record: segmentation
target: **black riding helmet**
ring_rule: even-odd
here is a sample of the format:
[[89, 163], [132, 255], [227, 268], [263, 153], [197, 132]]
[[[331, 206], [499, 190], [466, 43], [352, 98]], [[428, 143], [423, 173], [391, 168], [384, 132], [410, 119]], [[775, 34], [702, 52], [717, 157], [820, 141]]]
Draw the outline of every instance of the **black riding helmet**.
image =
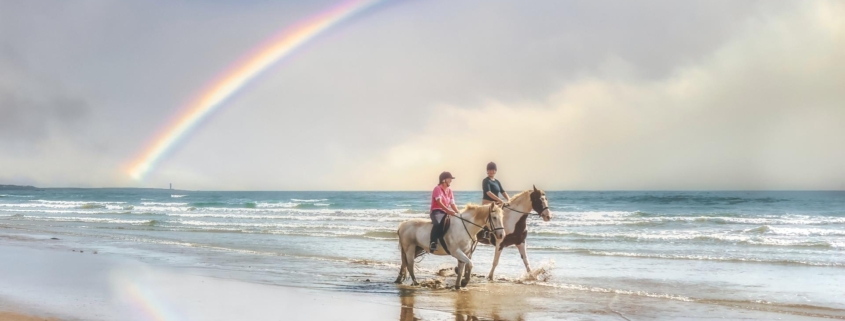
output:
[[445, 171], [439, 175], [439, 182], [438, 184], [442, 183], [445, 179], [450, 179], [448, 178], [455, 179], [455, 177], [449, 172]]
[[487, 170], [497, 170], [497, 165], [493, 162], [489, 162], [487, 165]]

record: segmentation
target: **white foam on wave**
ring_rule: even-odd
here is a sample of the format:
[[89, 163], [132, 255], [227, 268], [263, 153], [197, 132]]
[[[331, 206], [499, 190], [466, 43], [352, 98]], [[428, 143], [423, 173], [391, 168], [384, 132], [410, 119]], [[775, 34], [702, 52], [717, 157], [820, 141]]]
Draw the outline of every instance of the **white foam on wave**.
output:
[[293, 208], [299, 205], [299, 203], [287, 202], [278, 203], [256, 202], [256, 207], [261, 208]]
[[168, 207], [185, 206], [189, 204], [190, 203], [178, 202], [141, 202], [141, 205], [146, 206], [163, 206]]
[[297, 203], [311, 203], [324, 202], [329, 200], [327, 199], [298, 199], [292, 198], [291, 201]]
[[706, 215], [665, 215], [643, 216], [641, 212], [635, 211], [587, 211], [583, 212], [555, 212], [555, 220], [542, 223], [551, 226], [563, 226], [567, 227], [582, 226], [625, 225], [679, 223], [702, 223], [756, 225], [816, 225], [845, 224], [845, 217], [831, 216], [801, 215], [792, 214], [784, 215], [772, 215], [757, 217], [741, 217], [721, 215], [710, 216]]
[[333, 215], [354, 216], [352, 215], [371, 217], [382, 217], [387, 215], [406, 214], [423, 214], [419, 213], [410, 212], [406, 209], [316, 209], [284, 208], [229, 208], [207, 207], [196, 208], [186, 207], [179, 210], [182, 211], [188, 211], [215, 214], [223, 213], [242, 214], [267, 213], [277, 213], [311, 215], [317, 214], [324, 215]]
[[121, 202], [99, 201], [60, 201], [42, 200], [33, 200], [32, 202], [47, 204], [61, 204], [74, 205], [97, 204], [105, 205], [110, 204], [125, 204], [128, 202]]
[[125, 224], [132, 225], [136, 225], [149, 224], [152, 220], [138, 220], [116, 219], [109, 218], [87, 217], [67, 217], [33, 216], [24, 215], [18, 217], [26, 220], [42, 221], [57, 222], [72, 222], [95, 223]]
[[537, 230], [530, 233], [541, 235], [550, 235], [571, 237], [587, 239], [616, 239], [640, 241], [709, 241], [756, 245], [781, 246], [822, 247], [841, 248], [841, 243], [829, 240], [810, 240], [803, 238], [792, 238], [768, 237], [760, 235], [755, 235], [737, 234], [729, 232], [696, 231], [690, 230], [672, 230], [653, 232], [611, 232], [601, 233], [565, 231], [555, 230]]
[[257, 228], [277, 228], [300, 229], [316, 229], [339, 230], [355, 231], [376, 232], [390, 232], [395, 233], [394, 229], [388, 229], [371, 226], [339, 225], [337, 224], [317, 224], [299, 223], [295, 224], [287, 223], [249, 223], [227, 222], [216, 222], [185, 220], [181, 220], [179, 221], [172, 221], [167, 223], [197, 226], [206, 226], [217, 227], [222, 226], [244, 228], [248, 227]]
[[678, 260], [693, 260], [710, 261], [737, 262], [746, 263], [744, 262], [761, 263], [790, 264], [795, 264], [817, 266], [822, 266], [845, 267], [845, 263], [829, 262], [817, 262], [798, 260], [789, 260], [765, 259], [749, 257], [712, 256], [706, 255], [684, 254], [681, 255], [675, 254], [642, 253], [606, 251], [583, 250], [582, 252], [590, 255], [601, 256], [617, 256], [624, 257], [647, 258], [667, 259]]
[[591, 286], [577, 284], [559, 283], [538, 282], [532, 284], [551, 287], [561, 289], [583, 291], [587, 292], [606, 293], [618, 294], [636, 296], [665, 299], [687, 302], [695, 302], [696, 300], [690, 297], [663, 293], [656, 293], [644, 291], [615, 289]]
[[35, 200], [28, 203], [0, 203], [0, 207], [5, 208], [18, 208], [23, 209], [30, 208], [53, 209], [72, 209], [76, 208], [85, 209], [103, 208], [108, 209], [122, 209], [128, 206], [125, 202], [100, 202], [92, 201], [88, 202], [80, 201], [53, 201]]
[[408, 219], [407, 217], [373, 216], [353, 216], [331, 215], [263, 215], [241, 214], [206, 213], [168, 213], [167, 216], [194, 218], [215, 218], [238, 219], [280, 220], [305, 221], [358, 221], [381, 222], [401, 222]]
[[51, 210], [43, 209], [4, 209], [0, 208], [0, 212], [10, 212], [14, 213], [18, 212], [29, 213], [59, 214], [88, 214], [92, 215], [113, 214], [129, 214], [132, 212], [126, 211], [117, 212], [113, 212], [98, 210], [86, 210], [78, 209], [74, 210], [58, 209], [49, 209]]
[[759, 227], [750, 229], [746, 229], [741, 232], [746, 233], [765, 234], [789, 236], [845, 236], [845, 230], [837, 229], [808, 228], [788, 227], [773, 227], [768, 225], [764, 225]]
[[188, 195], [171, 195], [171, 198], [180, 198], [185, 197]]

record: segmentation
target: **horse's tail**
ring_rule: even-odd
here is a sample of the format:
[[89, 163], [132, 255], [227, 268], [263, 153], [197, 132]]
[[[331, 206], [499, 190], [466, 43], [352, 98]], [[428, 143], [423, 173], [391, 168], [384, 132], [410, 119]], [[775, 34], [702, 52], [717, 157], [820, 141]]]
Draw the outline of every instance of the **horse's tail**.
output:
[[401, 223], [398, 229], [397, 227], [397, 235], [398, 239], [399, 251], [401, 261], [399, 275], [394, 283], [400, 284], [405, 281], [406, 277], [406, 270], [408, 266], [402, 239], [401, 236], [401, 231], [402, 225]]
[[401, 262], [403, 266], [406, 265], [404, 250], [404, 246], [402, 237], [401, 232], [404, 222], [400, 223], [399, 227], [397, 229], [397, 235], [400, 253], [402, 260]]

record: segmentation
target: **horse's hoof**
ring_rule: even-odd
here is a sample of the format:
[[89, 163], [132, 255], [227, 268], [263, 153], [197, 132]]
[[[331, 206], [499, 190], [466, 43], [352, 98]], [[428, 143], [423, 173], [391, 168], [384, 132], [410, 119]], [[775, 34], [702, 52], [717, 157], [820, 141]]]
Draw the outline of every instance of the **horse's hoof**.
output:
[[410, 285], [415, 286], [419, 286], [420, 284], [416, 282], [414, 282]]

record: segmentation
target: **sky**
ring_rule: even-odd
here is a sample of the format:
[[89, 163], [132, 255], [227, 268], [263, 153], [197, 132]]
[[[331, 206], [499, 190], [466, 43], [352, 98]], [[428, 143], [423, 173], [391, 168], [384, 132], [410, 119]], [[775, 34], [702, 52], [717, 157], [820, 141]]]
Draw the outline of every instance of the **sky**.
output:
[[182, 139], [142, 180], [130, 178], [128, 169], [198, 93], [227, 68], [283, 29], [336, 5], [338, 1], [214, 1], [0, 0], [0, 184], [23, 184], [44, 187], [154, 187], [205, 190], [430, 190], [442, 170], [455, 174], [455, 190], [479, 190], [487, 161], [496, 161], [506, 190], [524, 190], [534, 185], [547, 190], [766, 190], [845, 189], [845, 4], [841, 1], [487, 1], [385, 1], [329, 29], [256, 78]]

